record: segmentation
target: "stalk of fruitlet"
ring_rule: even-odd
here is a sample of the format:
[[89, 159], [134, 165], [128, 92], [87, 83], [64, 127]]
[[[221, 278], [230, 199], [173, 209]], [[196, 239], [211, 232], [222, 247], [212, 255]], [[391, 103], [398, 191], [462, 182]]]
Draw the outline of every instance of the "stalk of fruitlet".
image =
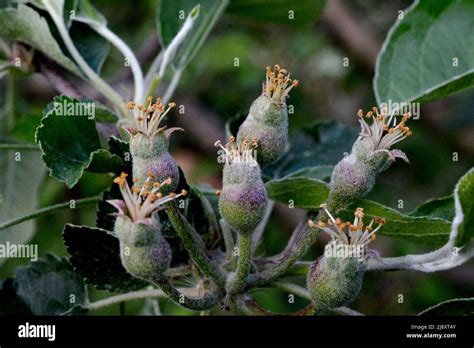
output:
[[292, 88], [298, 86], [298, 80], [290, 80], [288, 71], [275, 64], [273, 71], [271, 67], [267, 67], [266, 78], [263, 84], [262, 93], [252, 104], [247, 117], [240, 127], [237, 136], [238, 143], [241, 144], [245, 141], [251, 139], [257, 139], [259, 146], [256, 160], [262, 166], [276, 162], [284, 153], [286, 149], [288, 141], [288, 114], [286, 100]]
[[404, 153], [398, 149], [390, 150], [393, 145], [401, 141], [412, 134], [411, 130], [405, 124], [407, 120], [411, 117], [408, 113], [403, 115], [401, 120], [397, 125], [396, 115], [388, 115], [386, 111], [379, 112], [375, 106], [365, 117], [373, 120], [371, 126], [365, 121], [362, 109], [357, 113], [361, 127], [361, 132], [359, 137], [353, 145], [351, 153], [340, 161], [335, 167], [331, 177], [330, 192], [327, 203], [329, 210], [336, 211], [347, 206], [356, 199], [363, 197], [372, 189], [377, 175], [389, 167], [392, 162], [397, 158], [401, 158], [408, 163], [408, 159]]
[[[310, 296], [318, 311], [345, 306], [352, 302], [359, 294], [366, 268], [367, 259], [371, 251], [368, 250], [368, 244], [375, 239], [376, 233], [384, 223], [383, 219], [373, 218], [369, 225], [365, 226], [363, 220], [365, 216], [362, 208], [357, 208], [353, 222], [342, 222], [339, 218], [335, 219], [325, 207], [325, 212], [329, 218], [328, 222], [319, 221], [317, 226], [331, 236], [332, 240], [326, 246], [324, 255], [313, 262], [307, 275], [307, 286]], [[310, 227], [315, 227], [315, 223], [311, 219], [308, 223]], [[375, 221], [379, 226], [373, 227]]]
[[171, 179], [171, 184], [159, 189], [164, 195], [175, 190], [179, 181], [179, 171], [177, 163], [168, 151], [169, 147], [169, 140], [172, 133], [177, 130], [183, 130], [180, 128], [173, 128], [167, 129], [166, 126], [160, 128], [160, 122], [175, 105], [175, 103], [171, 103], [165, 108], [159, 97], [154, 104], [150, 96], [145, 105], [141, 105], [129, 102], [128, 107], [133, 117], [134, 125], [124, 128], [130, 135], [130, 152], [132, 156], [133, 164], [133, 175], [137, 180], [139, 184], [143, 183], [150, 173], [159, 183], [169, 178]]
[[238, 233], [239, 257], [236, 273], [230, 273], [227, 281], [226, 288], [229, 293], [235, 293], [241, 290], [246, 284], [248, 275], [250, 271], [252, 233], [262, 220], [268, 203], [268, 197], [261, 175], [260, 166], [252, 155], [258, 146], [256, 140], [251, 143], [246, 140], [239, 144], [235, 144], [235, 138], [231, 137], [229, 143], [223, 146], [219, 140], [215, 145], [221, 148], [218, 162], [224, 163], [223, 176], [223, 186], [219, 198], [219, 208], [221, 215], [227, 224]]

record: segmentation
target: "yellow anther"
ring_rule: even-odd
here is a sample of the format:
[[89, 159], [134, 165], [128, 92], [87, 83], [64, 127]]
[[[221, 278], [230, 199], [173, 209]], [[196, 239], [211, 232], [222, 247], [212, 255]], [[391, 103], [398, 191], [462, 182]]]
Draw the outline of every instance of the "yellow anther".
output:
[[124, 172], [122, 172], [118, 178], [117, 176], [114, 180], [114, 183], [118, 184], [121, 188], [122, 187], [124, 186], [126, 182], [126, 177], [129, 175]]

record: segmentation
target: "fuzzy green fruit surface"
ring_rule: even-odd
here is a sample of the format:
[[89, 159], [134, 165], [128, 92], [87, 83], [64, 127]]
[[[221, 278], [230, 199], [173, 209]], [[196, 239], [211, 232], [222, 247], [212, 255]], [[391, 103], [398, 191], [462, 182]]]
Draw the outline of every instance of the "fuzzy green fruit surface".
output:
[[335, 167], [331, 176], [330, 189], [330, 193], [327, 202], [327, 208], [331, 211], [336, 211], [347, 206], [355, 200], [368, 194], [375, 184], [375, 180], [377, 175], [388, 168], [394, 159], [390, 157], [390, 152], [386, 150], [379, 150], [373, 151], [373, 144], [371, 140], [367, 138], [359, 138], [353, 145], [351, 153], [340, 161]]
[[154, 136], [150, 136], [142, 133], [138, 133], [132, 136], [130, 142], [130, 150], [132, 157], [139, 157], [145, 159], [150, 159], [159, 156], [168, 151], [169, 147], [169, 142], [163, 131], [157, 132]]
[[237, 140], [240, 145], [244, 140], [251, 141], [255, 138], [258, 142], [257, 153], [257, 160], [260, 165], [267, 165], [276, 162], [284, 153], [286, 149], [288, 140], [288, 116], [286, 104], [279, 105], [266, 96], [260, 96], [252, 104], [248, 115], [246, 119], [240, 127], [237, 136]]
[[365, 270], [365, 264], [355, 257], [332, 257], [320, 256], [311, 266], [307, 276], [307, 288], [310, 294], [312, 300], [318, 310], [334, 308], [348, 305], [356, 298], [360, 291]]
[[375, 175], [380, 173], [386, 170], [394, 160], [390, 155], [390, 151], [385, 149], [381, 150], [373, 150], [373, 144], [371, 140], [367, 138], [360, 138], [353, 144], [352, 152], [357, 160], [357, 161], [365, 163], [368, 171], [369, 171]]
[[159, 225], [154, 219], [151, 225], [131, 222], [127, 217], [118, 216], [116, 221], [114, 230], [120, 241], [120, 255], [123, 267], [134, 277], [148, 281], [152, 281], [161, 278], [164, 272], [170, 267], [171, 257], [171, 249], [169, 244], [161, 234]]
[[157, 133], [151, 137], [142, 133], [138, 133], [131, 138], [130, 149], [133, 161], [133, 177], [138, 179], [137, 185], [141, 185], [147, 178], [148, 173], [152, 173], [154, 176], [153, 180], [161, 183], [171, 177], [171, 184], [161, 186], [160, 193], [167, 194], [175, 191], [179, 181], [179, 169], [177, 163], [168, 151], [169, 146], [169, 142], [163, 131]]
[[263, 182], [261, 178], [261, 172], [258, 164], [234, 163], [224, 165], [223, 178], [223, 187], [219, 199], [219, 209], [222, 216], [231, 227], [238, 232], [244, 234], [250, 234], [256, 228], [263, 218], [268, 201], [267, 193]]
[[330, 192], [327, 201], [327, 208], [331, 211], [337, 211], [337, 210], [345, 207], [354, 200], [364, 196], [371, 190], [375, 182], [375, 175], [370, 168], [365, 162], [360, 162], [356, 160], [354, 155], [351, 154], [340, 161], [335, 167], [332, 174], [330, 184]]

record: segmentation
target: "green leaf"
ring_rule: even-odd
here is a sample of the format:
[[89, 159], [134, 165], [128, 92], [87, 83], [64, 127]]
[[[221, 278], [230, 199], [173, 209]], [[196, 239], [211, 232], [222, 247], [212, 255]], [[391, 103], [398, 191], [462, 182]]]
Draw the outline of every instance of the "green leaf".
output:
[[60, 181], [65, 182], [69, 188], [74, 186], [80, 179], [85, 169], [95, 172], [117, 172], [122, 168], [123, 163], [119, 156], [101, 148], [100, 140], [96, 128], [95, 121], [90, 117], [84, 116], [75, 112], [81, 110], [82, 102], [70, 97], [61, 96], [54, 98], [54, 102], [47, 106], [41, 124], [36, 131], [36, 141], [43, 152], [42, 159], [50, 170], [51, 175]]
[[83, 226], [76, 226], [71, 224], [67, 224], [64, 229], [63, 234], [64, 241], [68, 251], [71, 256], [70, 261], [73, 266], [75, 271], [81, 275], [87, 283], [91, 284], [98, 289], [120, 292], [124, 292], [137, 290], [146, 287], [148, 283], [135, 278], [128, 273], [122, 265], [120, 258], [120, 253], [119, 240], [109, 232], [102, 229]]
[[98, 204], [96, 220], [96, 226], [101, 229], [109, 231], [113, 231], [116, 218], [112, 214], [117, 212], [117, 209], [107, 202], [108, 200], [119, 199], [123, 199], [120, 191], [117, 185], [112, 185], [109, 189], [104, 192], [101, 199]]
[[[114, 229], [115, 217], [109, 214], [117, 212], [115, 208], [107, 202], [107, 200], [118, 199], [122, 199], [122, 196], [117, 185], [112, 185], [109, 190], [105, 191], [101, 200], [98, 205], [96, 223], [97, 227], [110, 231]], [[132, 163], [129, 157], [127, 160], [126, 156], [129, 156], [129, 144], [113, 136], [109, 138], [109, 143], [110, 152], [120, 157], [126, 165], [121, 169], [127, 173], [132, 173]], [[132, 177], [128, 176], [127, 180], [129, 185], [133, 185]]]
[[157, 23], [162, 44], [166, 47], [169, 45], [180, 29], [184, 22], [188, 14], [196, 5], [200, 4], [199, 14], [190, 33], [178, 49], [174, 58], [173, 65], [177, 68], [182, 69], [189, 63], [198, 51], [228, 4], [228, 0], [208, 0], [204, 1], [194, 0], [175, 0], [171, 1], [161, 1], [157, 15]]
[[[219, 216], [219, 210], [218, 206], [219, 202], [219, 198], [216, 194], [216, 189], [211, 186], [207, 184], [196, 184], [198, 185], [193, 185], [193, 189], [197, 189], [199, 192], [199, 196], [204, 203], [202, 203], [203, 208], [208, 212], [205, 214], [209, 214], [210, 226], [211, 229], [215, 229], [215, 227], [211, 226], [215, 223], [211, 220], [214, 220], [213, 216], [216, 216], [216, 222]], [[218, 226], [217, 229], [221, 229]]]
[[[66, 0], [64, 1], [63, 12], [63, 17], [64, 17], [67, 28], [71, 28], [70, 27], [72, 23], [71, 13], [77, 13], [77, 10], [78, 0]], [[73, 11], [75, 12], [70, 12]]]
[[333, 170], [334, 166], [330, 165], [319, 165], [317, 166], [309, 167], [301, 169], [291, 173], [284, 177], [284, 178], [288, 178], [301, 177], [313, 179], [324, 180], [330, 178]]
[[325, 0], [300, 0], [296, 1], [292, 0], [231, 0], [228, 10], [228, 13], [237, 15], [242, 18], [258, 22], [298, 26], [303, 26], [312, 24], [321, 14], [325, 4]]
[[78, 75], [82, 75], [75, 64], [62, 52], [60, 47], [52, 35], [47, 22], [45, 18], [41, 17], [34, 9], [19, 3], [17, 8], [12, 8], [0, 9], [0, 37], [10, 40], [23, 42], [33, 47], [52, 59], [65, 68]]
[[106, 25], [107, 21], [105, 17], [91, 4], [89, 0], [80, 0], [78, 3], [77, 12], [74, 20], [79, 21], [84, 23], [88, 23], [96, 25]]
[[[109, 41], [103, 37], [90, 27], [90, 25], [106, 25], [106, 19], [86, 0], [66, 0], [63, 5], [61, 1], [55, 0], [52, 4], [56, 7], [55, 14], [62, 19], [69, 34], [80, 54], [92, 69], [99, 74], [103, 64], [109, 53], [110, 47]], [[45, 9], [42, 3], [38, 1], [31, 1], [32, 4], [38, 8], [38, 13], [45, 18], [49, 26], [52, 35], [58, 43], [64, 55], [73, 61], [74, 60], [65, 44], [49, 12]], [[60, 10], [62, 5], [63, 7], [62, 14]], [[74, 16], [70, 15], [73, 10]]]
[[87, 299], [87, 295], [85, 285], [82, 278], [72, 271], [72, 267], [65, 259], [61, 259], [51, 254], [47, 254], [45, 259], [40, 259], [32, 263], [27, 267], [21, 267], [16, 270], [15, 275], [15, 281], [17, 289], [17, 294], [30, 309], [33, 314], [38, 315], [59, 315], [69, 311], [72, 307], [86, 303]]
[[448, 240], [451, 228], [451, 221], [435, 217], [424, 216], [422, 217], [416, 217], [403, 214], [396, 210], [376, 202], [364, 199], [357, 201], [348, 208], [338, 213], [338, 217], [344, 220], [353, 221], [354, 217], [354, 212], [357, 207], [363, 207], [367, 222], [374, 217], [380, 217], [386, 220], [384, 226], [379, 230], [378, 234], [408, 241], [421, 245], [429, 247], [439, 247], [445, 244]]
[[226, 137], [227, 139], [232, 136], [236, 136], [240, 126], [245, 120], [249, 112], [248, 108], [247, 110], [239, 112], [234, 116], [228, 119], [225, 123], [225, 131]]
[[220, 230], [216, 213], [211, 203], [203, 192], [196, 186], [192, 186], [190, 189], [190, 193], [185, 202], [185, 206], [183, 214], [186, 216], [187, 220], [195, 228], [197, 232], [203, 236], [207, 245], [211, 247], [219, 237], [219, 232]]
[[348, 127], [335, 122], [323, 122], [317, 121], [311, 125], [300, 130], [291, 137], [289, 151], [275, 164], [270, 167], [264, 169], [264, 174], [273, 177], [279, 177], [294, 176], [299, 172], [303, 172], [313, 170], [324, 170], [323, 167], [316, 169], [317, 167], [324, 166], [327, 171], [329, 165], [335, 165], [346, 153], [350, 152], [352, 145], [358, 136], [358, 128]]
[[196, 196], [199, 201], [204, 214], [203, 214], [206, 218], [209, 231], [208, 231], [210, 235], [217, 235], [219, 230], [219, 226], [216, 214], [211, 203], [203, 192], [201, 192], [198, 186], [192, 186], [191, 190], [192, 196]]
[[[38, 151], [8, 150], [0, 150], [0, 166], [1, 170], [0, 181], [0, 221], [6, 221], [28, 213], [34, 210], [37, 206], [39, 189], [44, 177], [45, 168], [42, 162]], [[20, 225], [13, 226], [0, 232], [0, 244], [4, 245], [7, 241], [13, 244], [22, 244], [27, 242], [33, 237], [35, 230], [35, 225], [34, 221], [27, 221]], [[4, 258], [0, 258], [0, 264], [7, 260]]]
[[80, 54], [92, 69], [99, 74], [110, 50], [110, 42], [95, 31], [86, 24], [74, 21], [73, 22], [69, 30], [71, 38]]
[[[71, 11], [77, 12], [77, 4], [78, 0], [54, 0], [52, 3], [53, 11], [61, 17], [61, 11], [67, 28], [69, 28], [72, 22]], [[30, 4], [35, 7], [38, 11], [43, 17], [47, 16], [49, 21], [50, 16], [44, 5], [43, 0], [21, 0], [18, 2], [22, 2]], [[46, 0], [46, 2], [51, 2], [48, 0]], [[49, 29], [52, 29], [51, 25]]]
[[91, 172], [97, 173], [118, 172], [123, 166], [123, 161], [117, 156], [109, 152], [109, 150], [104, 149], [100, 149], [91, 153], [91, 159], [86, 169]]
[[453, 194], [445, 197], [439, 198], [430, 199], [418, 207], [412, 212], [408, 215], [415, 216], [428, 216], [441, 218], [450, 221], [454, 220], [454, 201]]
[[269, 197], [284, 204], [288, 204], [293, 202], [296, 207], [307, 209], [318, 209], [321, 203], [325, 201], [329, 192], [329, 186], [324, 182], [319, 180], [307, 178], [289, 178], [273, 180], [270, 181], [265, 184]]
[[378, 104], [391, 102], [395, 103], [434, 100], [470, 87], [474, 84], [474, 27], [471, 22], [474, 15], [474, 3], [470, 0], [440, 1], [436, 0], [417, 1], [404, 12], [403, 19], [399, 19], [391, 29], [386, 39], [378, 59], [374, 84], [374, 88]]
[[95, 119], [97, 122], [110, 123], [114, 123], [120, 118], [113, 111], [106, 107], [98, 103], [92, 99], [85, 99], [82, 101], [87, 102], [94, 102], [96, 103], [95, 108]]
[[[429, 247], [438, 247], [443, 245], [447, 242], [451, 228], [451, 221], [435, 217], [424, 216], [418, 217], [403, 214], [393, 209], [369, 200], [359, 200], [349, 207], [337, 213], [337, 217], [351, 222], [354, 218], [354, 212], [357, 207], [363, 207], [366, 214], [367, 221], [374, 217], [381, 217], [386, 219], [385, 225], [380, 229], [378, 233], [386, 236], [405, 240]], [[316, 179], [293, 177], [272, 180], [266, 183], [267, 192], [270, 198], [285, 204], [293, 202], [295, 207], [311, 210], [318, 210], [321, 203], [326, 201], [329, 191], [329, 187], [327, 183]]]
[[0, 9], [4, 8], [15, 7], [16, 7], [16, 0], [0, 0]]
[[50, 11], [55, 13], [53, 14], [61, 18], [65, 17], [64, 16], [65, 0], [33, 0], [29, 2], [31, 2], [35, 4], [39, 4], [39, 7], [47, 9], [45, 8], [47, 7], [43, 5], [46, 3], [49, 3], [51, 7], [52, 11]]
[[[264, 176], [268, 178], [298, 177], [306, 177], [318, 179], [324, 179], [331, 176], [333, 166], [343, 157], [345, 153], [349, 153], [354, 142], [358, 136], [358, 129], [353, 127], [348, 127], [342, 124], [332, 121], [317, 121], [312, 124], [299, 130], [291, 136], [289, 149], [278, 162], [263, 169]], [[236, 135], [241, 124], [245, 119], [248, 111], [242, 112], [231, 118], [225, 124], [226, 137], [228, 138], [232, 135]]]
[[108, 141], [110, 152], [120, 157], [126, 165], [126, 167], [124, 171], [127, 173], [131, 173], [132, 171], [132, 164], [129, 147], [129, 144], [121, 139], [118, 138], [114, 136], [111, 136]]
[[460, 298], [458, 299], [454, 299], [442, 302], [419, 313], [420, 316], [426, 315], [430, 316], [447, 315], [453, 315], [457, 316], [466, 315], [474, 315], [474, 298]]
[[453, 234], [450, 238], [455, 238], [455, 245], [459, 247], [464, 245], [474, 237], [474, 168], [473, 168], [465, 174], [458, 182], [454, 191], [456, 216], [453, 222]]
[[[70, 35], [76, 47], [81, 55], [95, 72], [99, 74], [104, 62], [108, 55], [110, 50], [110, 42], [90, 27], [91, 25], [98, 26], [106, 26], [107, 22], [104, 16], [91, 4], [89, 0], [80, 0], [77, 4], [76, 13], [73, 21], [69, 29]], [[65, 16], [64, 19], [69, 18]]]

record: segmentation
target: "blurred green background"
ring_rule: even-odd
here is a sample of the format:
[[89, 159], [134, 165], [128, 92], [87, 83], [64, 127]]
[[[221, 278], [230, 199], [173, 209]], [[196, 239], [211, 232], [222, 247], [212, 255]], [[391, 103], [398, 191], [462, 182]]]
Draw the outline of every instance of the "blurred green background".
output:
[[[366, 110], [376, 104], [372, 87], [375, 58], [388, 30], [395, 20], [399, 10], [407, 7], [411, 1], [392, 1], [356, 0], [334, 2], [338, 8], [325, 9], [321, 17], [308, 25], [290, 26], [244, 19], [237, 14], [226, 13], [219, 21], [201, 50], [187, 68], [173, 99], [189, 108], [184, 115], [174, 114], [170, 122], [185, 126], [186, 132], [172, 138], [171, 150], [191, 183], [205, 182], [219, 190], [221, 169], [215, 158], [214, 140], [223, 139], [225, 121], [246, 110], [260, 92], [266, 66], [278, 63], [288, 69], [293, 77], [300, 80], [300, 86], [292, 91], [288, 104], [294, 105], [295, 112], [290, 117], [290, 133], [317, 120], [335, 120], [357, 128], [356, 112], [360, 108]], [[420, 119], [411, 123], [414, 135], [399, 146], [410, 158], [411, 165], [399, 161], [379, 178], [369, 198], [397, 209], [399, 200], [403, 200], [402, 212], [408, 212], [427, 199], [450, 194], [459, 177], [473, 165], [474, 143], [474, 90], [468, 90], [453, 96], [423, 105]], [[450, 298], [469, 297], [474, 294], [474, 265], [473, 261], [451, 271], [428, 274], [411, 271], [368, 273], [360, 295], [351, 308], [366, 314], [415, 314], [428, 307]], [[137, 53], [146, 69], [159, 49], [155, 18], [156, 1], [119, 2], [110, 0], [93, 2], [109, 21], [109, 27], [126, 41]], [[13, 135], [33, 143], [35, 129], [39, 123], [42, 110], [56, 93], [47, 80], [39, 73], [27, 78], [17, 78], [15, 108], [16, 122]], [[40, 256], [50, 252], [67, 257], [61, 234], [64, 223], [95, 226], [95, 207], [66, 211], [36, 220], [36, 234], [31, 242], [39, 245]], [[72, 191], [46, 174], [41, 186], [39, 206], [46, 206], [71, 199], [96, 195], [111, 184], [111, 176], [88, 173]], [[303, 212], [277, 204], [258, 255], [271, 255], [281, 251]], [[295, 304], [288, 304], [286, 293], [276, 290], [255, 290], [254, 295], [261, 304], [277, 312], [291, 312], [303, 307], [307, 303], [297, 298]], [[103, 75], [115, 83], [119, 92], [129, 85], [131, 78], [124, 72], [121, 54], [112, 49], [103, 69]], [[419, 253], [425, 250], [406, 242], [380, 237], [372, 246], [384, 256], [399, 256], [409, 253]], [[0, 280], [12, 276], [14, 269], [27, 261], [12, 259], [0, 266]], [[127, 314], [143, 313], [144, 301], [131, 301], [122, 310]], [[348, 36], [340, 27], [346, 15], [359, 29]], [[162, 313], [174, 314], [189, 312], [161, 300]], [[306, 259], [311, 260], [321, 253], [326, 239], [321, 238]], [[112, 295], [104, 291], [97, 291], [89, 287], [91, 301]], [[96, 311], [90, 314], [120, 314], [119, 305]], [[453, 161], [453, 153], [458, 153], [459, 161]], [[349, 66], [343, 66], [344, 58], [348, 58]], [[398, 302], [401, 293], [404, 303]]]

